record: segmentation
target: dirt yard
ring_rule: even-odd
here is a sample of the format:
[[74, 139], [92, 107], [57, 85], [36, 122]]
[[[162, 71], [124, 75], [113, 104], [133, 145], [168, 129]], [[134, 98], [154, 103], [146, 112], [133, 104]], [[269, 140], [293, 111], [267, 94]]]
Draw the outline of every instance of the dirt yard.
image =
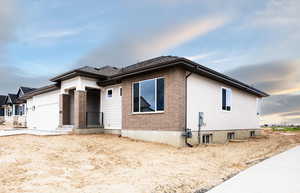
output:
[[136, 141], [109, 135], [75, 135], [42, 137], [25, 135], [5, 137], [0, 137], [0, 193], [22, 192], [49, 193], [146, 193], [192, 193], [198, 190], [208, 189], [222, 182], [230, 176], [268, 157], [300, 144], [300, 132], [293, 135], [285, 135], [269, 132], [266, 138], [256, 139], [240, 143], [233, 142], [223, 145], [200, 146], [192, 148], [175, 148], [170, 146]]

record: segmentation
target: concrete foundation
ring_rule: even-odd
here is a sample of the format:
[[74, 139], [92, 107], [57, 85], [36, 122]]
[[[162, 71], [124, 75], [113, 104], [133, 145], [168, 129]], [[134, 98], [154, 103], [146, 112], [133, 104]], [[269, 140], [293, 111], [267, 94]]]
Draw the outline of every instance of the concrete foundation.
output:
[[[228, 133], [233, 132], [235, 136], [234, 140], [235, 139], [239, 140], [246, 139], [250, 138], [250, 132], [253, 131], [254, 131], [256, 136], [262, 135], [261, 134], [261, 129], [242, 129], [238, 130], [211, 130], [201, 131], [200, 134], [200, 143], [202, 143], [202, 136], [211, 134], [211, 143], [216, 144], [222, 144], [228, 142], [227, 135]], [[190, 140], [189, 138], [188, 141], [190, 144], [199, 144], [199, 136], [197, 131], [193, 131], [193, 136]]]
[[181, 147], [184, 146], [184, 139], [182, 136], [182, 132], [178, 131], [166, 131], [146, 130], [121, 130], [122, 134], [122, 137], [126, 137], [130, 138], [135, 139], [146, 141], [154, 142], [172, 145], [173, 146]]
[[104, 129], [104, 133], [106, 134], [110, 134], [121, 135], [121, 130], [119, 129]]
[[81, 129], [75, 128], [73, 129], [73, 133], [78, 134], [97, 134], [104, 133], [104, 132], [103, 128], [85, 128]]
[[[185, 142], [185, 138], [182, 136], [183, 132], [177, 131], [165, 131], [145, 130], [121, 130], [121, 133], [122, 137], [126, 137], [139, 140], [154, 142], [172, 145], [172, 146], [181, 147], [186, 146]], [[211, 134], [211, 141], [210, 143], [216, 144], [220, 144], [228, 142], [227, 135], [230, 131], [235, 133], [235, 139], [246, 139], [250, 137], [250, 131], [255, 131], [255, 136], [261, 135], [261, 130], [259, 129], [246, 129], [244, 130], [231, 130], [201, 131], [200, 136], [200, 143], [202, 143], [202, 136], [204, 135]], [[199, 144], [199, 141], [198, 132], [196, 131], [191, 133], [193, 133], [193, 137], [188, 139], [188, 143], [195, 145]]]
[[114, 129], [110, 129], [96, 128], [85, 128], [81, 129], [75, 128], [73, 129], [73, 133], [78, 134], [103, 134], [101, 133], [108, 134], [112, 134], [119, 135], [121, 134], [121, 130]]

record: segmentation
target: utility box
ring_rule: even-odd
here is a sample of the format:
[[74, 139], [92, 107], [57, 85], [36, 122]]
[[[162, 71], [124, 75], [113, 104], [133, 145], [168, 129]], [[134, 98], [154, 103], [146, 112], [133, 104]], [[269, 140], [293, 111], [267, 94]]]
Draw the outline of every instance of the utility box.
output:
[[181, 135], [187, 138], [192, 138], [192, 133], [191, 129], [186, 129], [186, 131]]

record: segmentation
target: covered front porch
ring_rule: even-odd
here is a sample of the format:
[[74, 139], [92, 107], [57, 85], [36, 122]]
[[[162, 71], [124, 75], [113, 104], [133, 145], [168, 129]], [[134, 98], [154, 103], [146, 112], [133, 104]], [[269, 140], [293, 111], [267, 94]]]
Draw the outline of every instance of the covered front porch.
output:
[[60, 127], [63, 128], [84, 129], [93, 128], [97, 129], [98, 128], [104, 128], [104, 114], [101, 110], [101, 89], [89, 88], [84, 89], [86, 90], [67, 89], [66, 93], [60, 95]]
[[104, 129], [104, 114], [101, 107], [102, 96], [101, 95], [102, 88], [97, 85], [96, 80], [78, 76], [68, 80], [62, 81], [61, 88], [61, 93], [59, 97], [59, 128], [65, 130], [69, 129], [74, 131], [92, 129], [98, 132]]

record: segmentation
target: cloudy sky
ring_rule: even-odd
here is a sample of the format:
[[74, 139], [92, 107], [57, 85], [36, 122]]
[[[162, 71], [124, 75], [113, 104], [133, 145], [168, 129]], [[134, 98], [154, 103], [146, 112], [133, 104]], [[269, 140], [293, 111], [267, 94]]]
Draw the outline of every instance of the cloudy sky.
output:
[[34, 87], [38, 87], [48, 83], [49, 77], [79, 66], [87, 65], [100, 66], [104, 65], [125, 66], [142, 60], [161, 55], [175, 55], [187, 57], [203, 65], [232, 76], [267, 92], [273, 95], [264, 101], [263, 110], [263, 120], [269, 122], [283, 122], [300, 123], [300, 11], [300, 0], [253, 0], [249, 1], [231, 0], [135, 0], [112, 1], [84, 0], [0, 0], [0, 94], [15, 92], [20, 85]]

